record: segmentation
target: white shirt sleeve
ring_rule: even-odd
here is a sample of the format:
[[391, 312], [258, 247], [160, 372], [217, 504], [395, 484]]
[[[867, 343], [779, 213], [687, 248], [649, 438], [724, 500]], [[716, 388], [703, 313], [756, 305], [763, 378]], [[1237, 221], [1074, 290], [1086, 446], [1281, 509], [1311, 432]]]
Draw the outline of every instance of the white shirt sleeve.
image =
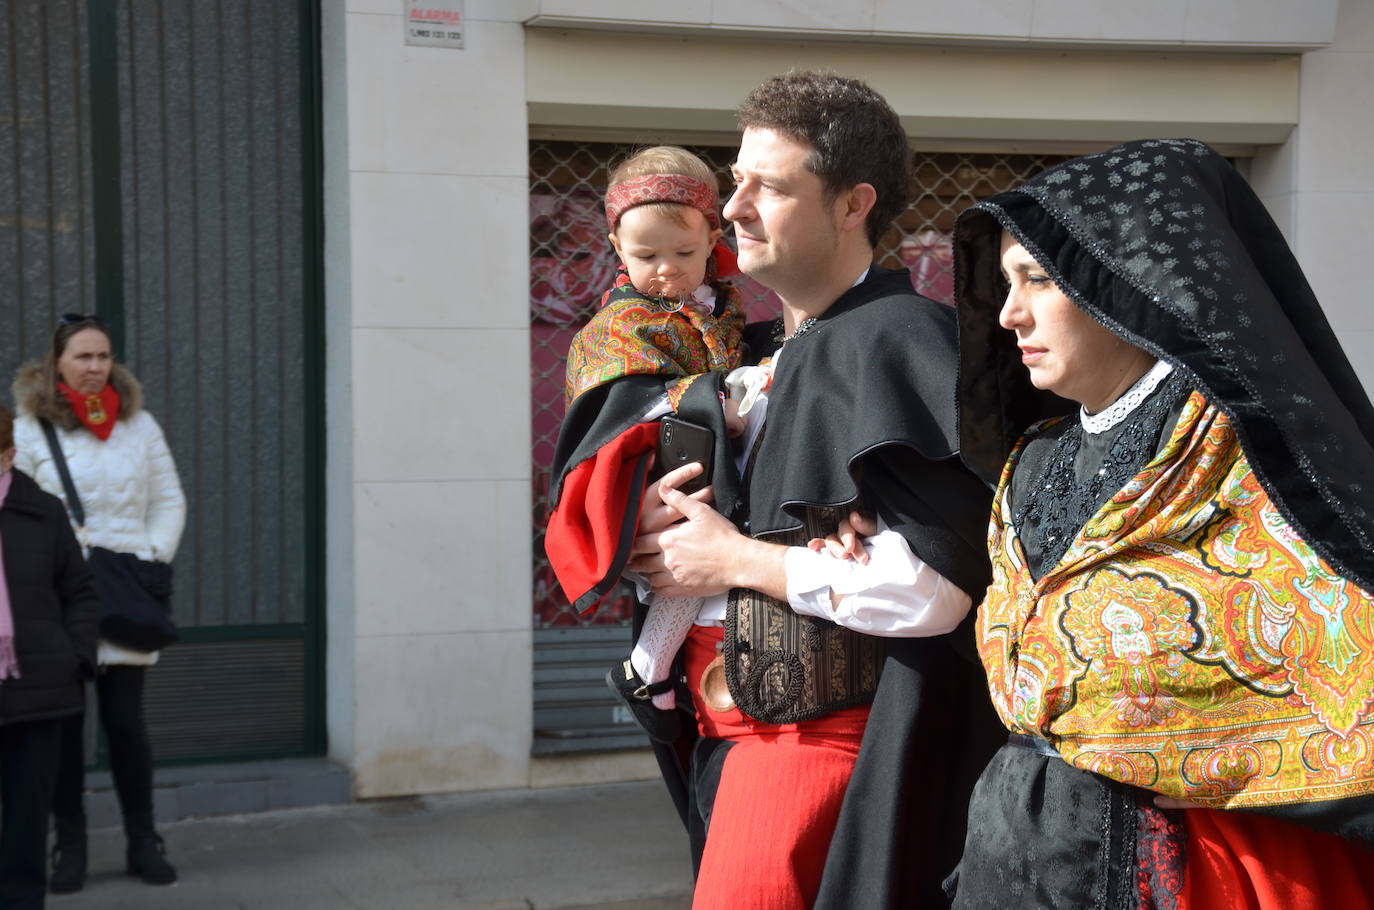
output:
[[[973, 605], [970, 596], [916, 556], [905, 539], [878, 518], [878, 533], [864, 541], [870, 560], [865, 564], [839, 559], [801, 547], [790, 547], [785, 554], [788, 602], [797, 613], [826, 619], [857, 632], [888, 637], [921, 637], [948, 633], [959, 625]], [[831, 591], [842, 596], [838, 606], [832, 605]]]

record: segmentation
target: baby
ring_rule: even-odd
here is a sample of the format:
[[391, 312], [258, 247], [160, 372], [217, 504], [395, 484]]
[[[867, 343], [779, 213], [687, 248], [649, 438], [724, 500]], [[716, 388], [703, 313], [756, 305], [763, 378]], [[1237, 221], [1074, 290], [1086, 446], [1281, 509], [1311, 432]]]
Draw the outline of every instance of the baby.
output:
[[[727, 397], [722, 375], [739, 365], [744, 321], [737, 291], [720, 280], [735, 273], [734, 254], [718, 242], [721, 235], [717, 182], [709, 167], [695, 155], [678, 147], [658, 146], [635, 153], [612, 172], [605, 202], [609, 239], [621, 263], [614, 286], [603, 295], [600, 312], [573, 338], [566, 372], [568, 410], [555, 459], [554, 509], [545, 541], [551, 565], [576, 609], [587, 611], [617, 584], [633, 533], [646, 473], [631, 478], [626, 464], [643, 463], [657, 438], [657, 419], [675, 413], [695, 422], [709, 422], [733, 437], [744, 431], [738, 396]], [[676, 738], [680, 723], [669, 673], [672, 663], [701, 607], [700, 598], [658, 598], [648, 611], [631, 657], [612, 666], [606, 681], [629, 705], [635, 717], [651, 736], [664, 742]], [[682, 410], [694, 384], [710, 374], [722, 410], [711, 416]], [[708, 390], [699, 388], [690, 400], [699, 406]], [[596, 537], [611, 541], [596, 547]]]

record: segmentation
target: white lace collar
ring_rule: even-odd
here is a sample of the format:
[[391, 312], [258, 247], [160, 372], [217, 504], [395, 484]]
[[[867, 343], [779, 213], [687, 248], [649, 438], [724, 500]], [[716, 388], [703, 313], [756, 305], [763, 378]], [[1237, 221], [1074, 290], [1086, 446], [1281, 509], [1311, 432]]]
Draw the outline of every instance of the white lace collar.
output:
[[1159, 360], [1123, 394], [1109, 406], [1096, 414], [1090, 414], [1080, 406], [1080, 421], [1085, 432], [1096, 435], [1111, 429], [1119, 424], [1157, 389], [1160, 384], [1173, 371], [1173, 365], [1166, 361]]

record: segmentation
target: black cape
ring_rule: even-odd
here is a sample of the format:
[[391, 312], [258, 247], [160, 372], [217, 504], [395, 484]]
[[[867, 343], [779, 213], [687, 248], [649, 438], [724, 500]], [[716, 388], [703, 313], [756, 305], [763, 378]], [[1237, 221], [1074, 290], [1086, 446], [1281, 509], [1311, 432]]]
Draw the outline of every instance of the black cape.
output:
[[[645, 485], [662, 472], [650, 468], [653, 452], [645, 451], [635, 457], [630, 482], [623, 501], [563, 504], [564, 485], [571, 473], [588, 464], [599, 452], [644, 423], [645, 416], [678, 378], [634, 373], [585, 391], [570, 404], [559, 434], [550, 476], [550, 517], [545, 539], [545, 550], [572, 607], [580, 613], [590, 609], [621, 585], [621, 576], [629, 557]], [[719, 400], [725, 373], [718, 371], [698, 376], [679, 401], [676, 416], [714, 431], [714, 452], [712, 482], [719, 510], [733, 518], [740, 509], [739, 482]], [[574, 577], [560, 572], [560, 554], [569, 543], [557, 512], [561, 508], [584, 509], [593, 520], [603, 519], [614, 524], [615, 551], [595, 554], [601, 561], [590, 567], [575, 559], [579, 571]]]
[[[586, 391], [569, 404], [558, 438], [550, 474], [550, 509], [559, 507], [567, 475], [640, 422], [677, 379], [656, 375], [635, 374], [619, 378]], [[718, 394], [723, 388], [725, 373], [715, 372], [701, 375], [681, 398], [676, 416], [712, 430], [715, 440], [712, 481], [717, 508], [738, 524], [741, 520], [740, 484]], [[680, 686], [678, 704], [685, 714], [683, 721], [684, 736], [672, 745], [650, 742], [676, 811], [690, 832], [693, 822], [690, 791], [691, 752], [696, 738], [689, 692]], [[655, 476], [647, 452], [636, 467], [636, 480], [625, 503], [613, 503], [607, 512], [618, 516], [621, 546], [602, 580], [588, 591], [569, 594], [576, 608], [584, 610], [620, 587], [645, 484]], [[638, 639], [648, 608], [636, 601], [632, 617], [631, 640]], [[743, 359], [751, 359], [747, 343]], [[759, 342], [765, 341], [764, 336], [754, 333]], [[753, 361], [763, 355], [754, 352]]]
[[954, 388], [958, 359], [953, 309], [914, 294], [907, 271], [872, 268], [865, 281], [848, 291], [821, 315], [811, 330], [787, 344], [772, 383], [764, 435], [755, 459], [748, 506], [750, 533], [757, 537], [800, 527], [805, 508], [849, 504], [867, 492], [875, 509], [906, 538], [921, 559], [979, 600], [989, 579], [984, 550], [990, 495], [959, 462]]
[[[957, 350], [952, 309], [913, 293], [908, 272], [877, 269], [828, 308], [810, 331], [787, 344], [771, 388], [763, 439], [755, 458], [747, 519], [753, 536], [799, 527], [803, 508], [861, 501], [905, 537], [917, 556], [979, 601], [989, 581], [985, 539], [991, 492], [958, 460], [954, 395]], [[855, 770], [847, 791], [816, 904], [817, 908], [880, 908], [917, 905], [941, 900], [940, 883], [957, 862], [973, 782], [1004, 736], [993, 713], [972, 647], [971, 621], [949, 636], [893, 640]], [[756, 339], [751, 348], [764, 351], [768, 345]]]
[[[562, 483], [570, 470], [587, 459], [630, 427], [642, 421], [643, 417], [675, 381], [652, 375], [629, 375], [589, 390], [570, 404], [561, 427], [550, 472], [550, 506], [557, 506], [561, 497]], [[701, 376], [682, 398], [675, 416], [713, 430], [715, 437], [714, 469], [712, 479], [718, 502], [726, 515], [735, 513], [739, 495], [739, 482], [718, 396], [726, 373], [716, 372]]]

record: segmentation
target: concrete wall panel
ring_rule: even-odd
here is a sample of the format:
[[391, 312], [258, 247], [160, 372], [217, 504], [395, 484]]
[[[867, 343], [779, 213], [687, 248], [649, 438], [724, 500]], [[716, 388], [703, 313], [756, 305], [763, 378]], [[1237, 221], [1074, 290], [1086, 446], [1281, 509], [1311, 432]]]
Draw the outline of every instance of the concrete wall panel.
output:
[[831, 39], [910, 44], [1060, 46], [1090, 41], [1134, 48], [1249, 49], [1298, 52], [1323, 46], [1333, 41], [1338, 0], [1161, 0], [1147, 4], [1129, 0], [949, 0], [850, 0], [844, 3], [822, 0], [713, 0], [707, 14], [702, 0], [666, 4], [660, 0], [636, 4], [620, 0], [540, 0], [527, 23], [539, 27], [609, 29], [647, 33], [709, 34], [739, 36], [816, 35]]
[[[871, 45], [732, 41], [708, 68], [701, 66], [700, 47], [693, 42], [659, 36], [640, 36], [629, 45], [615, 35], [530, 29], [527, 34], [527, 89], [531, 124], [649, 131], [682, 130], [734, 132], [733, 112], [749, 89], [764, 79], [794, 67], [823, 67], [865, 79], [888, 98], [915, 139], [1111, 142], [1151, 135], [1191, 136], [1219, 143], [1275, 143], [1283, 141], [1297, 119], [1300, 59], [1295, 56], [1232, 54], [1137, 54], [879, 46]], [[685, 81], [680, 74], [694, 68], [696, 77]], [[627, 70], [638, 74], [632, 82], [621, 77]], [[603, 65], [614, 56], [617, 68]]]
[[915, 35], [981, 36], [986, 39], [1024, 39], [1030, 35], [1036, 7], [1034, 0], [970, 0], [960, 3], [912, 3], [905, 0], [877, 0], [874, 21], [874, 32]]
[[1103, 41], [1119, 43], [1156, 42], [1163, 44], [1180, 44], [1183, 40], [1189, 0], [1157, 0], [1148, 4], [1138, 3], [1085, 3], [1080, 0], [1037, 0], [1034, 6], [1034, 16], [1031, 33], [1041, 39], [1068, 39], [1078, 41]]
[[528, 635], [512, 632], [366, 636], [358, 639], [358, 723], [361, 732], [354, 764], [356, 794], [362, 798], [527, 786], [531, 729], [517, 721], [527, 714], [533, 692], [528, 663]]
[[510, 280], [528, 267], [528, 181], [526, 177], [463, 176], [367, 172], [352, 175], [356, 246], [369, 254], [354, 262], [354, 320], [357, 325], [373, 327], [428, 327], [526, 330], [529, 322], [527, 288]]
[[332, 752], [352, 765], [356, 795], [371, 796], [527, 785], [531, 728], [529, 349], [524, 31], [518, 22], [530, 5], [468, 2], [464, 49], [406, 47], [400, 1], [350, 0], [326, 4], [325, 178], [329, 396], [329, 721]]
[[347, 53], [362, 77], [350, 82], [350, 153], [354, 170], [524, 177], [523, 129], [493, 129], [518, 114], [524, 101], [523, 67], [518, 65], [523, 53], [523, 32], [519, 24], [470, 21], [465, 29], [464, 49], [406, 46], [400, 16], [351, 15]]
[[[357, 569], [358, 635], [386, 635], [400, 629], [414, 635], [527, 630], [531, 616], [520, 606], [529, 600], [530, 549], [527, 504], [529, 484], [522, 480], [359, 484], [357, 488]], [[473, 527], [480, 526], [487, 543], [474, 540]], [[524, 546], [511, 545], [523, 539]]]

